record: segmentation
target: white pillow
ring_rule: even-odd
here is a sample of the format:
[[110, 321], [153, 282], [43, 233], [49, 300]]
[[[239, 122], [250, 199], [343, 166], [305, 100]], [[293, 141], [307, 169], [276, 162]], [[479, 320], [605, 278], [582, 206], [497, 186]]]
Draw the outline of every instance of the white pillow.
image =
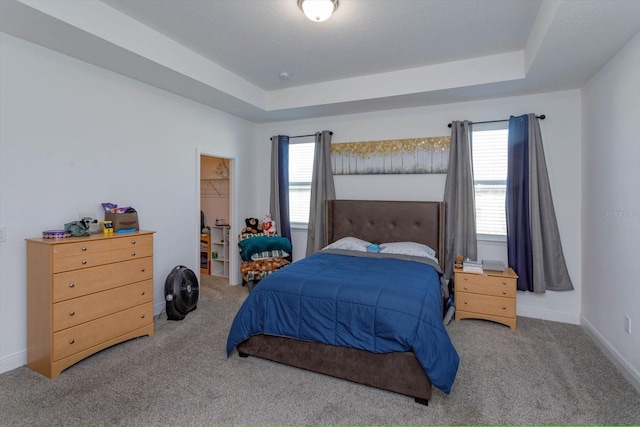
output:
[[367, 252], [367, 247], [372, 243], [353, 237], [346, 237], [338, 240], [330, 244], [322, 249], [338, 249], [356, 251], [363, 252]]
[[433, 249], [426, 245], [415, 242], [393, 242], [389, 243], [383, 243], [380, 245], [381, 249], [380, 253], [398, 254], [431, 258], [435, 259], [435, 252]]

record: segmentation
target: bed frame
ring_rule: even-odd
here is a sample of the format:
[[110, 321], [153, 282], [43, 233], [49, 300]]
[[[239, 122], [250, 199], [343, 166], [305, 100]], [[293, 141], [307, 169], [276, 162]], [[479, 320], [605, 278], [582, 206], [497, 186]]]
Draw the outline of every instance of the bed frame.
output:
[[[414, 397], [416, 402], [427, 405], [432, 393], [432, 385], [412, 351], [378, 354], [359, 349], [342, 347], [275, 336], [260, 334], [248, 339], [237, 346], [240, 357], [255, 356], [289, 365]], [[375, 243], [399, 241], [412, 241], [426, 244], [435, 250], [441, 266], [444, 267], [445, 221], [444, 202], [331, 200], [326, 203], [326, 222], [325, 245], [344, 237], [353, 236]]]

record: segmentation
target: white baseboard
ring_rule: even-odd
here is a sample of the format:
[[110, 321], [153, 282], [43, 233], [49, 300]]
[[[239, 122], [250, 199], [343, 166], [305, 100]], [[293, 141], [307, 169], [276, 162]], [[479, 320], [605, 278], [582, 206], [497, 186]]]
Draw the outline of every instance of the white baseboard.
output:
[[571, 324], [580, 325], [580, 318], [578, 314], [563, 312], [527, 307], [517, 306], [517, 316], [539, 319]]
[[581, 317], [581, 324], [586, 332], [594, 341], [607, 357], [618, 369], [622, 374], [631, 384], [635, 388], [638, 393], [640, 393], [640, 373], [600, 334], [598, 330], [583, 317]]
[[27, 364], [27, 355], [26, 350], [5, 356], [0, 359], [0, 373], [4, 373], [23, 366]]

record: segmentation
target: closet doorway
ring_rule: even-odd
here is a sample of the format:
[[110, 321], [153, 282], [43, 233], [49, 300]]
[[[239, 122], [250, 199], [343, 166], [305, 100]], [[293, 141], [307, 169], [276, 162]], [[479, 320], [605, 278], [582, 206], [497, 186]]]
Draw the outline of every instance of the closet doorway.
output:
[[200, 154], [199, 158], [200, 166], [200, 224], [201, 228], [200, 241], [200, 274], [225, 278], [228, 284], [232, 276], [231, 271], [232, 266], [230, 249], [232, 201], [232, 175], [233, 159], [218, 157], [211, 155]]

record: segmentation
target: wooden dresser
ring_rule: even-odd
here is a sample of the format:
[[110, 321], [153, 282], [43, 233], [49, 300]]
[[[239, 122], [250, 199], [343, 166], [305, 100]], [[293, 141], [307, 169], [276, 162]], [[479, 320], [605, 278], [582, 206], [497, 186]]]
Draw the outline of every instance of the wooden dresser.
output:
[[454, 272], [455, 276], [454, 283], [455, 297], [455, 320], [458, 321], [465, 318], [472, 318], [488, 320], [508, 325], [512, 330], [516, 330], [516, 305], [517, 275], [510, 267], [504, 272], [492, 272], [486, 271], [482, 274], [463, 272], [462, 268], [455, 267]]
[[27, 240], [27, 367], [51, 378], [59, 376], [62, 370], [95, 353], [115, 344], [137, 337], [154, 334], [153, 313], [153, 231], [142, 231], [128, 234], [95, 235], [80, 238], [50, 239], [36, 238]]

